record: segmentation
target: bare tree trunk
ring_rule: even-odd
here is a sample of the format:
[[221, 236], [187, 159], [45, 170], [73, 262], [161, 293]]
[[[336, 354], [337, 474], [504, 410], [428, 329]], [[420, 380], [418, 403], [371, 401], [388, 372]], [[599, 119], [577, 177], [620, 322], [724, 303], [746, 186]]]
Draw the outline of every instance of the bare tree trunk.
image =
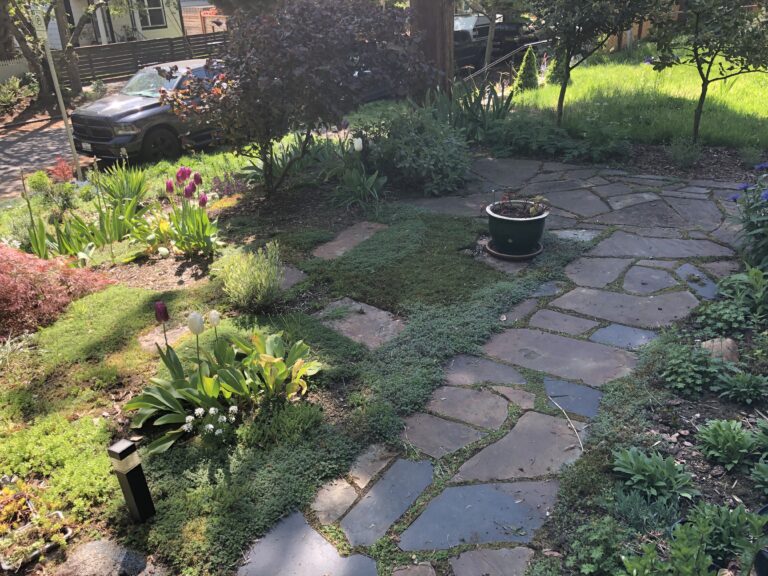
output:
[[83, 89], [77, 62], [77, 56], [72, 45], [73, 41], [70, 32], [69, 24], [63, 0], [56, 0], [54, 12], [61, 41], [65, 63], [66, 63], [69, 86], [73, 97], [81, 94]]
[[492, 60], [493, 52], [493, 45], [496, 27], [496, 15], [493, 11], [492, 13], [488, 15], [490, 21], [484, 61], [485, 67], [489, 66]]
[[11, 30], [12, 24], [10, 17], [10, 8], [8, 0], [0, 0], [0, 60], [11, 60], [14, 56], [14, 48], [13, 35]]
[[700, 96], [695, 110], [693, 132], [693, 144], [697, 143], [699, 139], [701, 122], [704, 107], [708, 91], [709, 83], [708, 81], [702, 81]]
[[453, 41], [453, 21], [454, 17], [453, 0], [411, 0], [415, 30], [422, 35], [422, 46], [426, 59], [433, 64], [440, 75], [440, 83], [446, 90], [450, 88], [450, 83], [454, 75]]
[[562, 124], [564, 113], [564, 106], [567, 88], [570, 81], [571, 70], [568, 61], [564, 62], [563, 77], [561, 83], [557, 107], [557, 125], [559, 128]]

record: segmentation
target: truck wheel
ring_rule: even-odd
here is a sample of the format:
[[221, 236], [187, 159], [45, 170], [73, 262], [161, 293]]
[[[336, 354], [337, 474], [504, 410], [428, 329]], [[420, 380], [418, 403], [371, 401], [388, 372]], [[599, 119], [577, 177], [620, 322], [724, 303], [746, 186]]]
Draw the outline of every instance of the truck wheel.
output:
[[180, 156], [181, 150], [181, 145], [179, 139], [175, 133], [168, 128], [159, 127], [151, 130], [144, 138], [142, 146], [142, 159], [146, 161], [153, 161], [161, 159], [174, 159]]

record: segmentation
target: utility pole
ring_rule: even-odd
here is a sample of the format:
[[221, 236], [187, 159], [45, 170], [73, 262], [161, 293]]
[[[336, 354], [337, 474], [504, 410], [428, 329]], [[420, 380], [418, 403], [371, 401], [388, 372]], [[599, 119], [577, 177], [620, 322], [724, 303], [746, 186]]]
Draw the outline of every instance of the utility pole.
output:
[[411, 0], [414, 22], [414, 29], [421, 34], [423, 51], [427, 60], [436, 68], [440, 75], [440, 84], [446, 91], [449, 87], [454, 75], [453, 34], [454, 20], [454, 0]]

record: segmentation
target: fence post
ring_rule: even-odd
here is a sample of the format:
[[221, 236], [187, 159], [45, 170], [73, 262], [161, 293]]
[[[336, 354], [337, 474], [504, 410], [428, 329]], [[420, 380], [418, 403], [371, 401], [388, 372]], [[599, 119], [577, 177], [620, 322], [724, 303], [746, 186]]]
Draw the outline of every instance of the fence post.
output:
[[91, 52], [89, 51], [87, 54], [90, 71], [91, 81], [93, 81], [97, 80], [94, 66], [93, 59]]

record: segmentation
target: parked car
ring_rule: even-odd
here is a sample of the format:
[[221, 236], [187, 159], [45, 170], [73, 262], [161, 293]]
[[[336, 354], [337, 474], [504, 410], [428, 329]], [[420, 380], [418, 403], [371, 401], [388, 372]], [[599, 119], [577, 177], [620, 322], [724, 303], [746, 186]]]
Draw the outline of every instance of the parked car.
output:
[[[139, 70], [117, 94], [105, 97], [76, 109], [71, 116], [76, 148], [81, 154], [113, 159], [120, 158], [140, 158], [146, 160], [178, 157], [184, 148], [202, 146], [212, 142], [212, 128], [198, 118], [183, 120], [172, 112], [171, 107], [160, 102], [160, 90], [175, 90], [183, 85], [187, 71], [200, 78], [208, 77], [211, 73], [206, 69], [206, 59], [196, 59], [156, 65]], [[178, 71], [166, 78], [158, 73], [157, 67]]]
[[[483, 67], [490, 24], [490, 20], [484, 15], [473, 13], [467, 13], [454, 16], [454, 54], [455, 66], [459, 74], [470, 73]], [[538, 40], [531, 23], [518, 21], [505, 16], [497, 21], [494, 37], [492, 59], [502, 57], [520, 46]]]

